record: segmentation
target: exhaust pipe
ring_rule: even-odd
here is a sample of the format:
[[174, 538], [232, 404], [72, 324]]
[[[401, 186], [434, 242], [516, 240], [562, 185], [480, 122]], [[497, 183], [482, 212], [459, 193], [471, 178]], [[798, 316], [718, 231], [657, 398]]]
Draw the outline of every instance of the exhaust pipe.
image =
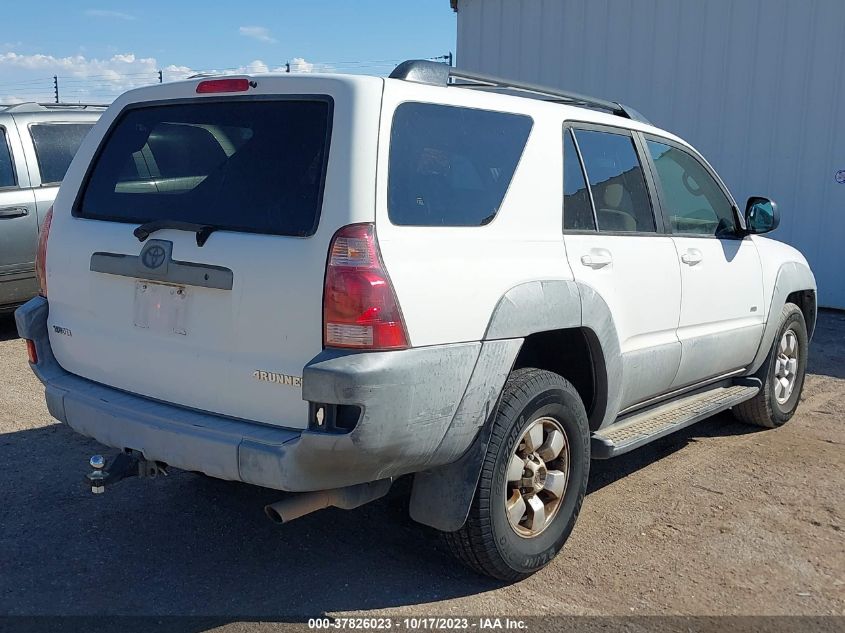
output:
[[392, 485], [392, 478], [341, 488], [301, 493], [292, 493], [290, 497], [264, 507], [265, 514], [273, 521], [284, 524], [316, 511], [330, 507], [336, 507], [347, 510], [356, 508], [386, 495]]

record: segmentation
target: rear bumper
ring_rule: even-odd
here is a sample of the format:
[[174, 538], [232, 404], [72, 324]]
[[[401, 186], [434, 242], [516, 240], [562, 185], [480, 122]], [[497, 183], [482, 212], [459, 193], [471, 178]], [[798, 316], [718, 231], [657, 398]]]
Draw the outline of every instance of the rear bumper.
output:
[[15, 315], [20, 336], [34, 341], [39, 361], [32, 369], [44, 384], [50, 415], [84, 435], [113, 448], [139, 450], [148, 459], [226, 479], [289, 491], [307, 491], [334, 488], [407, 474], [453, 461], [468, 447], [496, 400], [519, 347], [519, 340], [458, 344], [380, 353], [322, 352], [303, 369], [303, 399], [330, 404], [355, 404], [363, 409], [359, 424], [348, 434], [333, 434], [275, 427], [179, 407], [115, 389], [66, 372], [57, 362], [51, 350], [47, 328], [48, 302], [39, 296], [18, 309]]

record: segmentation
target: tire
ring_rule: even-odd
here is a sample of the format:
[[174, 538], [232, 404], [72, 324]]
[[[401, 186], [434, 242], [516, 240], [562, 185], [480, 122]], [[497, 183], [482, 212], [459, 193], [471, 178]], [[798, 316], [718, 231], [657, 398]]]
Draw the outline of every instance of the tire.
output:
[[[585, 495], [590, 465], [590, 435], [585, 408], [575, 388], [564, 378], [554, 373], [533, 368], [522, 368], [511, 373], [504, 387], [500, 405], [492, 428], [487, 452], [467, 520], [460, 530], [444, 535], [449, 548], [460, 561], [479, 573], [504, 581], [515, 581], [525, 578], [547, 565], [561, 549], [572, 531]], [[535, 488], [522, 499], [527, 499], [526, 512], [540, 499], [556, 505], [554, 510], [546, 509], [542, 514], [548, 521], [540, 523], [536, 514], [525, 514], [527, 527], [521, 524], [512, 525], [518, 514], [517, 504], [512, 504], [511, 519], [505, 504], [523, 495], [514, 481], [525, 482], [531, 480]], [[523, 476], [533, 474], [530, 478], [509, 480], [509, 467], [521, 460], [534, 442], [529, 436], [536, 435], [536, 426], [541, 426], [544, 440], [541, 447], [524, 460]], [[555, 431], [563, 431], [565, 444], [555, 459], [550, 458], [561, 438], [550, 439]], [[559, 488], [560, 476], [565, 470], [568, 474], [561, 495], [552, 494], [552, 488]], [[551, 459], [547, 462], [541, 462], [540, 453]], [[535, 458], [546, 466], [536, 466]], [[538, 484], [542, 488], [534, 493]]]
[[[740, 421], [765, 428], [775, 428], [783, 425], [792, 417], [799, 403], [804, 383], [808, 353], [808, 338], [805, 320], [802, 312], [798, 306], [787, 302], [780, 313], [780, 323], [767, 359], [754, 375], [762, 381], [762, 388], [755, 397], [732, 408], [733, 416]], [[794, 383], [788, 396], [784, 399], [784, 393], [779, 394], [775, 384], [776, 373], [780, 371], [781, 344], [788, 331], [793, 331], [797, 352], [796, 367]]]

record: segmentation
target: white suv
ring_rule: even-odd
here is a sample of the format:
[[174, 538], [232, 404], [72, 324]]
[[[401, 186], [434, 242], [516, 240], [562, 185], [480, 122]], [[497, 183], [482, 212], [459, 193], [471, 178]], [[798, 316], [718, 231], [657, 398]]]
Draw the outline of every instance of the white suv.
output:
[[389, 78], [319, 75], [202, 78], [128, 91], [105, 112], [72, 162], [38, 249], [42, 294], [17, 311], [18, 332], [28, 341], [32, 368], [44, 383], [50, 414], [83, 434], [120, 451], [112, 462], [92, 458], [94, 491], [130, 474], [151, 475], [171, 466], [293, 493], [265, 509], [272, 519], [287, 521], [324, 506], [355, 507], [384, 495], [397, 477], [413, 474], [410, 515], [444, 532], [458, 557], [482, 573], [512, 581], [536, 571], [555, 557], [572, 529], [586, 491], [590, 458], [611, 458], [730, 407], [741, 420], [772, 428], [789, 420], [798, 405], [816, 311], [815, 278], [799, 251], [759, 236], [779, 223], [774, 202], [753, 197], [742, 215], [720, 179], [693, 148], [620, 104], [464, 72], [430, 62], [405, 62]]

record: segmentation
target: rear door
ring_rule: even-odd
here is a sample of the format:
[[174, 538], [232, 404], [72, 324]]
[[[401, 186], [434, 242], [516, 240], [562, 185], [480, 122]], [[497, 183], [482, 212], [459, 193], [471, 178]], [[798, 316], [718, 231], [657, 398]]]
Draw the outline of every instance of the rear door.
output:
[[682, 297], [678, 336], [682, 346], [682, 362], [672, 387], [681, 387], [745, 367], [754, 358], [762, 333], [764, 314], [761, 265], [756, 245], [740, 232], [732, 200], [701, 160], [681, 145], [658, 137], [647, 137], [646, 141], [658, 182], [666, 223], [673, 236], [682, 282]]
[[34, 275], [34, 263], [38, 225], [34, 194], [29, 185], [29, 179], [16, 127], [12, 125], [0, 125], [0, 306], [22, 302], [33, 296], [37, 291]]
[[662, 233], [660, 218], [655, 215], [637, 142], [628, 130], [574, 124], [564, 129], [564, 228], [567, 256], [576, 280], [595, 289], [608, 305], [619, 339], [623, 365], [623, 408], [668, 390], [680, 363], [680, 347], [676, 335], [680, 306], [680, 274], [678, 260], [671, 237]]
[[[322, 293], [328, 242], [341, 223], [373, 219], [372, 186], [351, 187], [349, 179], [373, 182], [381, 81], [369, 77], [369, 84], [313, 79], [260, 79], [254, 96], [195, 95], [195, 82], [147, 90], [155, 100], [128, 105], [116, 116], [105, 115], [103, 122], [110, 127], [95, 154], [90, 147], [80, 154], [95, 155], [86, 177], [72, 165], [68, 179], [81, 182], [71, 196], [64, 187], [57, 198], [47, 257], [50, 324], [66, 328], [70, 335], [50, 334], [57, 361], [69, 371], [107, 385], [168, 402], [230, 416], [282, 426], [305, 427], [307, 406], [301, 399], [301, 370], [322, 348]], [[358, 98], [365, 100], [361, 126], [350, 122]], [[306, 89], [308, 94], [277, 94], [273, 82], [279, 89]]]
[[64, 119], [51, 113], [49, 119], [38, 118], [38, 115], [28, 114], [15, 115], [21, 135], [22, 146], [30, 169], [30, 178], [36, 200], [36, 206], [40, 224], [54, 200], [71, 162], [82, 142], [95, 123], [97, 115], [95, 112], [76, 112], [73, 120]]

